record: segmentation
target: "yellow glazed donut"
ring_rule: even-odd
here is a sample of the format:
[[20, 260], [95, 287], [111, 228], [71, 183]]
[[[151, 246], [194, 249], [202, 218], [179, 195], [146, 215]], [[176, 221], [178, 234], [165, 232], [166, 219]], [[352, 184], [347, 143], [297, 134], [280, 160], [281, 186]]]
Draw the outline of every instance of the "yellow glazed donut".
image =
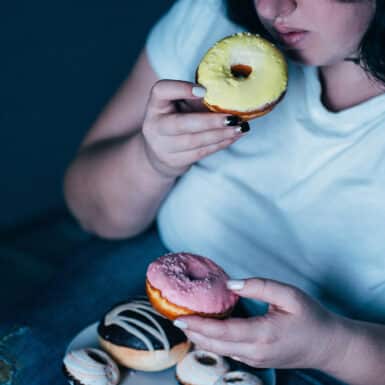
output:
[[272, 43], [258, 35], [244, 32], [235, 34], [218, 41], [213, 47], [208, 50], [197, 68], [196, 79], [197, 83], [205, 87], [207, 91], [203, 101], [206, 106], [212, 111], [236, 115], [246, 120], [261, 116], [271, 111], [282, 98], [286, 90], [288, 82], [288, 73], [286, 60], [283, 55]]

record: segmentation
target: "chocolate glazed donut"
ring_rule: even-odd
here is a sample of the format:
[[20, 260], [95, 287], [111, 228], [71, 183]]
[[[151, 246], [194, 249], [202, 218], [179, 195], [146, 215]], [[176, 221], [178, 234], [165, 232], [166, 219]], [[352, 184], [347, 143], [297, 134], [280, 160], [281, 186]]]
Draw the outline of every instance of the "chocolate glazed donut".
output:
[[120, 364], [126, 367], [138, 370], [149, 371], [156, 371], [165, 369], [174, 365], [187, 353], [191, 345], [182, 331], [177, 328], [168, 320], [161, 315], [150, 305], [149, 301], [143, 299], [139, 299], [126, 303], [122, 303], [116, 306], [107, 312], [98, 326], [98, 333], [101, 346]]

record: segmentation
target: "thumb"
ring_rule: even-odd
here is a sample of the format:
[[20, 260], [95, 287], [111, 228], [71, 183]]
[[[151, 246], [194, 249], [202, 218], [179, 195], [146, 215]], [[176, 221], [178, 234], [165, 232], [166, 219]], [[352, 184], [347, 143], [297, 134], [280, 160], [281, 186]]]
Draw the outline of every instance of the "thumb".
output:
[[151, 90], [148, 102], [149, 113], [154, 110], [157, 113], [165, 111], [169, 111], [170, 106], [173, 106], [173, 102], [181, 100], [194, 99], [192, 100], [201, 99], [205, 95], [206, 89], [191, 82], [175, 80], [168, 80], [162, 79], [155, 83]]
[[229, 280], [227, 283], [227, 287], [242, 297], [256, 299], [276, 306], [286, 311], [291, 312], [295, 311], [298, 307], [301, 291], [293, 286], [273, 280], [260, 278], [250, 278], [243, 280]]

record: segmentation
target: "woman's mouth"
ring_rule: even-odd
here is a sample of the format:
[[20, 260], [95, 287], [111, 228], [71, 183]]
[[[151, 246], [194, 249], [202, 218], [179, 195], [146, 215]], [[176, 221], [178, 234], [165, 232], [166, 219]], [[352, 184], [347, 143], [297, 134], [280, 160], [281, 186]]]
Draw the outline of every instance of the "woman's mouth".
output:
[[309, 31], [302, 30], [298, 30], [286, 28], [276, 28], [275, 31], [277, 35], [277, 36], [281, 42], [288, 46], [294, 47], [298, 47], [300, 44], [305, 38], [308, 32]]
[[297, 46], [304, 38], [306, 34], [307, 33], [303, 31], [301, 32], [291, 32], [283, 34], [279, 34], [280, 39], [286, 44], [292, 46]]

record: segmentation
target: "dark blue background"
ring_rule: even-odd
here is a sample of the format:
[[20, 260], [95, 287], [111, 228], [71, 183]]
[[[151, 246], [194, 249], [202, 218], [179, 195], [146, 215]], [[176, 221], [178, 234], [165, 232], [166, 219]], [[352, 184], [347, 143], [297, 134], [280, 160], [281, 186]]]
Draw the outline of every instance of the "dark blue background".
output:
[[78, 146], [80, 141], [102, 107], [127, 75], [144, 42], [150, 27], [157, 18], [172, 4], [172, 0], [141, 1], [117, 0], [104, 1], [100, 0], [60, 1], [37, 0], [33, 1], [2, 1], [0, 7], [0, 164], [1, 169], [0, 208], [0, 232], [20, 226], [63, 206], [62, 179], [64, 171]]

